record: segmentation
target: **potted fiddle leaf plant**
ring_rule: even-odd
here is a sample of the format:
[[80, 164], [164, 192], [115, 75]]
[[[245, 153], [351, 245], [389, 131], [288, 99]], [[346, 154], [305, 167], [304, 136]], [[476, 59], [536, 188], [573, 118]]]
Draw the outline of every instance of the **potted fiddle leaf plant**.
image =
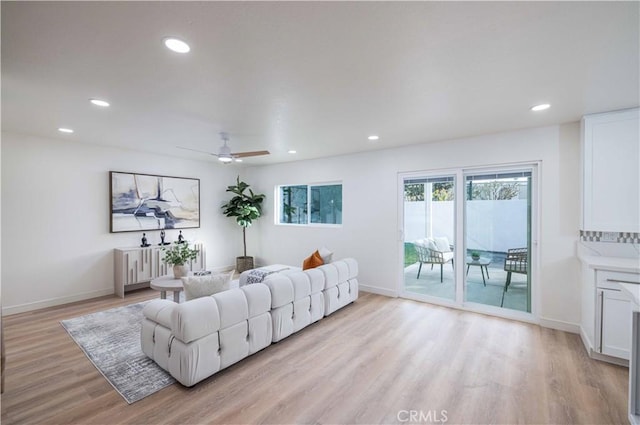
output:
[[253, 221], [258, 219], [262, 214], [262, 203], [266, 196], [263, 194], [255, 194], [247, 183], [240, 181], [238, 175], [236, 184], [228, 187], [226, 191], [235, 194], [228, 202], [221, 207], [225, 216], [235, 218], [238, 225], [242, 227], [243, 235], [243, 256], [236, 257], [236, 271], [240, 273], [246, 270], [252, 269], [254, 266], [252, 256], [247, 256], [246, 237], [246, 228], [252, 225]]
[[185, 264], [189, 261], [195, 260], [197, 258], [198, 250], [196, 249], [189, 248], [187, 243], [176, 243], [168, 248], [162, 247], [162, 251], [164, 252], [164, 256], [163, 261], [167, 264], [173, 266], [173, 272], [176, 279], [187, 276], [188, 270]]

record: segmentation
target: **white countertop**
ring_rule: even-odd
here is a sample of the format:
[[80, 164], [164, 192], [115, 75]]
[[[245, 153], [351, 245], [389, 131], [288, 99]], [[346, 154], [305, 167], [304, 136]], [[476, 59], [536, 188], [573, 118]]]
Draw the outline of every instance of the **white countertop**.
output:
[[629, 258], [611, 257], [592, 255], [580, 255], [579, 253], [578, 257], [583, 263], [587, 264], [589, 268], [598, 269], [603, 269], [615, 271], [636, 273], [640, 273], [640, 259]]
[[638, 254], [636, 246], [629, 244], [628, 249], [624, 252], [625, 256], [602, 255], [606, 252], [599, 251], [590, 246], [582, 242], [578, 242], [577, 247], [577, 256], [584, 264], [593, 269], [602, 269], [621, 272], [640, 273], [640, 254]]

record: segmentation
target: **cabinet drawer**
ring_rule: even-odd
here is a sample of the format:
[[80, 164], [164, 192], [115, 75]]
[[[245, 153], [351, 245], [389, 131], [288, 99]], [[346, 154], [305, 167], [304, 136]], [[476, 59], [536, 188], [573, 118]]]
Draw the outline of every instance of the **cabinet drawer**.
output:
[[621, 288], [616, 284], [620, 282], [640, 284], [640, 274], [634, 273], [620, 272], [605, 270], [597, 270], [596, 273], [597, 287], [601, 288], [618, 290]]

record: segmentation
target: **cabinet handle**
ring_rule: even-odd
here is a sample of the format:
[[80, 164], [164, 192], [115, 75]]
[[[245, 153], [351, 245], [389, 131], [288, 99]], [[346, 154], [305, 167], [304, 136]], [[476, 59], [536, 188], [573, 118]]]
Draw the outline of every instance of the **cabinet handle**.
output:
[[604, 319], [603, 310], [604, 304], [603, 300], [604, 292], [600, 290], [599, 294], [600, 312], [600, 325], [599, 336], [600, 334], [599, 343], [599, 347], [598, 352], [602, 354], [602, 349], [603, 341], [602, 343], [603, 335], [603, 323]]
[[629, 281], [614, 279], [606, 279], [607, 282], [623, 283], [634, 284], [640, 284], [640, 282]]

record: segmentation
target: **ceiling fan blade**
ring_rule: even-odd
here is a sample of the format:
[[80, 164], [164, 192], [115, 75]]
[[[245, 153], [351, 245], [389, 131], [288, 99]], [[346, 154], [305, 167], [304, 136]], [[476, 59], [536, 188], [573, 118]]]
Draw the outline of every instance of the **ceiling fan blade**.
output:
[[247, 152], [231, 153], [231, 155], [235, 158], [241, 158], [257, 156], [268, 155], [271, 153], [268, 151], [264, 150], [262, 151], [255, 151]]
[[211, 152], [201, 151], [202, 150], [193, 149], [185, 147], [177, 146], [177, 148], [185, 150], [187, 150], [195, 152], [202, 153], [215, 156], [219, 156], [216, 154]]

